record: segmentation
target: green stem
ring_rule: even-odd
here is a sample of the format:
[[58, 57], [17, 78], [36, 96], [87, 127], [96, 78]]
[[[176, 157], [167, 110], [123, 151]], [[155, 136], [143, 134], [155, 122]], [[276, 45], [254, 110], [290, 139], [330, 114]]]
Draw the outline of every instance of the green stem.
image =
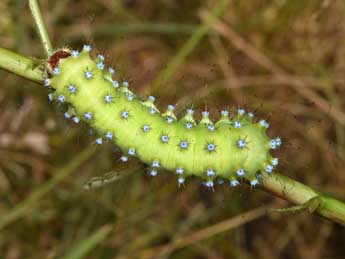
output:
[[53, 50], [51, 42], [41, 14], [37, 0], [29, 0], [29, 4], [30, 10], [34, 19], [39, 36], [48, 57], [53, 53]]
[[282, 198], [294, 204], [301, 205], [306, 204], [313, 199], [319, 199], [319, 206], [316, 207], [316, 212], [322, 216], [340, 224], [345, 225], [345, 203], [313, 189], [312, 188], [301, 183], [278, 173], [275, 173], [271, 175], [266, 175], [262, 178], [261, 187], [264, 190], [274, 195]]
[[19, 75], [25, 78], [38, 83], [42, 83], [44, 79], [44, 62], [34, 59], [26, 57], [5, 49], [0, 48], [0, 68], [4, 69], [17, 75]]
[[[260, 184], [261, 189], [274, 195], [282, 198], [296, 205], [306, 204], [313, 199], [317, 199], [318, 202], [315, 208], [315, 212], [324, 217], [335, 222], [345, 225], [345, 203], [342, 202], [325, 194], [319, 192], [299, 182], [275, 172], [273, 175], [264, 175]], [[39, 83], [42, 83], [44, 76], [44, 65], [36, 60], [22, 56], [8, 50], [0, 48], [0, 67], [15, 74]]]

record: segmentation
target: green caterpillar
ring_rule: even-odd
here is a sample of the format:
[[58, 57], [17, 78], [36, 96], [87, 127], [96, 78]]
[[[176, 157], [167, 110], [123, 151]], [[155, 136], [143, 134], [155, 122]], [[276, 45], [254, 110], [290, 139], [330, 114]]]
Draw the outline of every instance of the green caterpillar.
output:
[[68, 103], [71, 108], [65, 113], [65, 117], [77, 123], [82, 119], [99, 133], [101, 137], [96, 139], [96, 144], [102, 144], [105, 140], [114, 142], [124, 154], [120, 161], [127, 162], [130, 157], [137, 157], [150, 167], [149, 173], [152, 177], [157, 175], [160, 168], [175, 172], [178, 176], [179, 185], [184, 184], [186, 177], [193, 175], [201, 177], [208, 188], [213, 188], [216, 180], [228, 179], [231, 186], [237, 186], [241, 178], [249, 181], [252, 186], [257, 186], [262, 173], [272, 173], [278, 164], [278, 159], [271, 156], [269, 150], [278, 148], [281, 144], [281, 138], [270, 139], [266, 134], [266, 129], [270, 126], [264, 119], [254, 123], [254, 114], [238, 108], [237, 114], [229, 118], [229, 112], [225, 110], [221, 112], [221, 119], [215, 123], [210, 120], [208, 111], [203, 112], [201, 121], [197, 124], [193, 118], [193, 109], [188, 109], [185, 116], [178, 121], [174, 113], [174, 106], [169, 105], [166, 112], [161, 114], [154, 104], [154, 97], [150, 96], [146, 101], [139, 100], [128, 88], [128, 82], [120, 83], [112, 78], [116, 72], [113, 68], [106, 69], [104, 62], [104, 56], [100, 55], [94, 60], [90, 57], [91, 46], [85, 44], [81, 52], [67, 48], [56, 51], [48, 60], [48, 66], [47, 77], [44, 84], [53, 91], [48, 96], [50, 100], [56, 99], [60, 103]]

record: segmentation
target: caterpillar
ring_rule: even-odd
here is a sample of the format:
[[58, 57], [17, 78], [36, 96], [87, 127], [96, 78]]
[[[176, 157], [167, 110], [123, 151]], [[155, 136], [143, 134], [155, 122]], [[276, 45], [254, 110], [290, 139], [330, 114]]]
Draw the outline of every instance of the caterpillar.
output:
[[201, 120], [197, 124], [193, 116], [195, 110], [188, 108], [184, 116], [178, 120], [174, 113], [175, 106], [169, 104], [165, 113], [161, 113], [154, 104], [155, 98], [150, 96], [144, 101], [139, 99], [128, 87], [128, 82], [114, 79], [116, 75], [116, 69], [105, 67], [105, 57], [99, 53], [93, 60], [91, 56], [91, 45], [84, 45], [81, 51], [65, 48], [55, 51], [47, 61], [47, 70], [44, 85], [49, 89], [48, 100], [55, 100], [59, 103], [67, 103], [70, 108], [64, 113], [65, 117], [76, 123], [83, 121], [89, 124], [100, 135], [94, 142], [99, 145], [106, 141], [114, 142], [123, 153], [120, 160], [126, 163], [133, 156], [149, 166], [148, 174], [155, 177], [161, 169], [174, 172], [178, 175], [178, 184], [183, 185], [187, 177], [194, 175], [201, 178], [206, 188], [213, 189], [215, 182], [223, 182], [228, 179], [230, 186], [234, 187], [240, 184], [241, 178], [247, 181], [254, 187], [259, 184], [261, 174], [271, 174], [278, 164], [279, 159], [270, 155], [270, 150], [278, 148], [282, 142], [281, 137], [269, 138], [266, 133], [269, 123], [262, 119], [255, 119], [253, 113], [241, 108], [237, 109], [236, 114], [232, 114], [227, 110], [221, 110], [220, 119], [215, 123], [210, 119], [208, 110], [203, 112]]

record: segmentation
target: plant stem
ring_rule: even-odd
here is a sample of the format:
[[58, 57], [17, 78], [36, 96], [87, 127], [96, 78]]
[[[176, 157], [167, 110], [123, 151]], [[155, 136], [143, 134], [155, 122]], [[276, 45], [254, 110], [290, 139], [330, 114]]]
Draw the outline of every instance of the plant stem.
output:
[[317, 206], [316, 211], [322, 216], [340, 224], [345, 225], [345, 203], [338, 200], [315, 190], [310, 187], [292, 179], [278, 173], [275, 173], [271, 175], [264, 175], [260, 187], [264, 190], [274, 195], [282, 198], [292, 203], [297, 205], [306, 204], [313, 199], [319, 199], [319, 206]]
[[45, 50], [47, 56], [49, 57], [53, 52], [52, 44], [51, 43], [46, 27], [41, 14], [37, 0], [29, 0], [29, 4], [30, 10], [34, 19], [39, 36]]
[[34, 59], [23, 56], [3, 48], [0, 48], [0, 68], [2, 68], [17, 75], [19, 75], [25, 78], [38, 83], [42, 83], [44, 78], [44, 62]]
[[[274, 195], [282, 198], [296, 205], [306, 204], [313, 199], [318, 199], [318, 204], [315, 208], [315, 212], [324, 217], [335, 222], [345, 225], [345, 203], [342, 202], [325, 194], [319, 192], [299, 182], [275, 172], [273, 175], [263, 175], [260, 185], [261, 189]], [[0, 67], [15, 74], [36, 82], [38, 83], [42, 83], [44, 76], [44, 63], [38, 61], [31, 58], [25, 57], [0, 47]]]

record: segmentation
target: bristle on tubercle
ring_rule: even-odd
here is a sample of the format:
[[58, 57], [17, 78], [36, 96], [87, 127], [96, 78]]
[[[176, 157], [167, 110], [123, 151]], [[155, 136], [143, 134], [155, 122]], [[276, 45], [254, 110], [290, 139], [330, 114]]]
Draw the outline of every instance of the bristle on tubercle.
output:
[[208, 111], [203, 111], [200, 123], [195, 122], [193, 109], [187, 109], [185, 114], [179, 121], [174, 113], [175, 105], [168, 105], [165, 112], [161, 113], [154, 104], [155, 98], [151, 95], [145, 100], [140, 100], [129, 88], [129, 82], [116, 79], [116, 69], [106, 66], [106, 59], [102, 54], [96, 53], [94, 59], [90, 58], [92, 47], [86, 44], [81, 51], [65, 48], [57, 50], [47, 61], [47, 74], [44, 84], [49, 90], [48, 99], [68, 106], [68, 110], [64, 112], [64, 116], [76, 123], [83, 121], [90, 125], [98, 134], [93, 143], [100, 145], [106, 142], [114, 142], [123, 153], [119, 161], [128, 162], [132, 157], [136, 157], [149, 166], [148, 174], [153, 177], [159, 175], [160, 168], [177, 173], [177, 182], [178, 186], [184, 186], [188, 177], [194, 175], [203, 179], [203, 185], [210, 190], [214, 190], [216, 183], [228, 181], [229, 186], [235, 187], [239, 185], [242, 179], [247, 180], [252, 187], [256, 187], [260, 182], [261, 174], [272, 174], [278, 164], [278, 158], [270, 156], [270, 150], [276, 150], [282, 145], [281, 137], [269, 138], [265, 133], [270, 124], [264, 119], [255, 119], [252, 112], [239, 108], [232, 114], [226, 110], [220, 111], [220, 119], [216, 122], [211, 119]]

